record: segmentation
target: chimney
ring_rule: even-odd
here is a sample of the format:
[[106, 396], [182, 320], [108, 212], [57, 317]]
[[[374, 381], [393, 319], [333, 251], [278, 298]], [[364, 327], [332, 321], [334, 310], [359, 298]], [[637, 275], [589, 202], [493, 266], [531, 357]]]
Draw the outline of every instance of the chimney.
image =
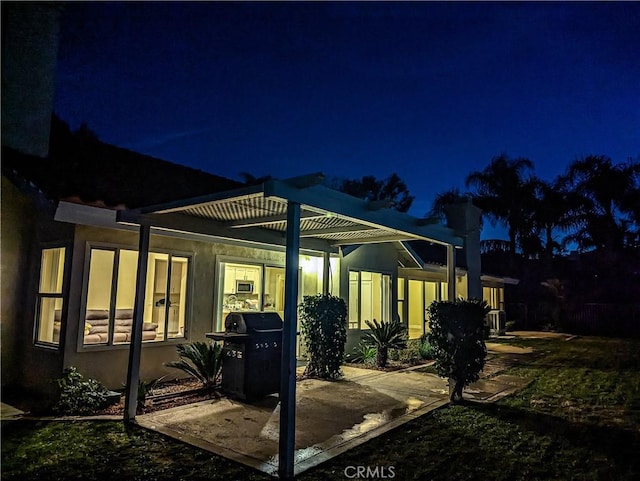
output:
[[467, 198], [445, 206], [445, 213], [447, 221], [447, 226], [455, 230], [456, 235], [463, 238], [464, 244], [462, 252], [457, 254], [465, 257], [467, 268], [468, 296], [470, 298], [482, 299], [481, 270], [480, 241], [480, 229], [481, 209], [472, 204], [471, 198]]
[[2, 2], [2, 104], [1, 108], [2, 120], [2, 145], [10, 147], [23, 153], [43, 157], [48, 156], [50, 130], [54, 96], [54, 84], [60, 21], [62, 7], [60, 3], [48, 2]]

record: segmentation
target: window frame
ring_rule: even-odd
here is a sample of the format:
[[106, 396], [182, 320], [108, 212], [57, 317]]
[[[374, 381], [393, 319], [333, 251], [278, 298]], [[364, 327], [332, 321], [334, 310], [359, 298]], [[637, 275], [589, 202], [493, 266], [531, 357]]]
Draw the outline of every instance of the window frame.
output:
[[[122, 244], [95, 242], [86, 242], [85, 251], [81, 299], [78, 321], [77, 351], [95, 351], [119, 349], [129, 349], [131, 342], [113, 343], [114, 332], [118, 276], [121, 250], [135, 251], [139, 256], [138, 246]], [[111, 283], [111, 290], [108, 309], [109, 313], [109, 331], [107, 343], [89, 344], [84, 344], [84, 328], [86, 319], [91, 261], [91, 253], [94, 249], [114, 252], [114, 262]], [[193, 293], [194, 289], [193, 282], [194, 277], [193, 273], [195, 253], [173, 249], [149, 247], [149, 253], [168, 255], [169, 260], [173, 257], [182, 257], [187, 259], [187, 275], [185, 297], [185, 306], [184, 337], [168, 338], [167, 325], [168, 319], [165, 312], [165, 328], [163, 340], [143, 341], [141, 346], [163, 346], [179, 344], [187, 342], [189, 338], [192, 316]], [[145, 291], [147, 286], [145, 282]]]
[[413, 275], [400, 275], [397, 280], [401, 278], [405, 280], [404, 300], [398, 300], [398, 306], [403, 303], [404, 314], [406, 314], [405, 326], [409, 329], [409, 312], [410, 308], [409, 289], [409, 281], [418, 281], [422, 283], [421, 292], [421, 296], [423, 309], [422, 309], [424, 319], [422, 325], [422, 330], [423, 334], [428, 332], [428, 324], [429, 320], [427, 314], [427, 307], [425, 300], [425, 284], [427, 282], [436, 284], [435, 290], [436, 298], [434, 301], [446, 301], [445, 297], [447, 293], [447, 281], [442, 279], [426, 278]]
[[[381, 290], [384, 291], [384, 276], [389, 276], [388, 297], [385, 302], [381, 291], [380, 308], [382, 312], [386, 304], [389, 319], [384, 319], [389, 322], [396, 318], [393, 311], [394, 303], [394, 294], [393, 292], [395, 284], [397, 290], [397, 285], [394, 281], [395, 276], [393, 272], [384, 270], [373, 270], [366, 268], [355, 268], [349, 267], [347, 272], [348, 298], [352, 295], [351, 291], [350, 280], [351, 271], [358, 274], [358, 297], [357, 302], [358, 308], [358, 327], [354, 328], [350, 327], [351, 321], [348, 321], [347, 329], [350, 331], [368, 331], [369, 327], [365, 325], [362, 316], [362, 272], [366, 272], [372, 274], [381, 274]], [[348, 312], [348, 320], [351, 314]], [[397, 304], [397, 295], [396, 297], [396, 302]], [[397, 315], [397, 310], [395, 314]], [[349, 301], [348, 308], [350, 303]]]
[[[35, 300], [32, 336], [32, 344], [36, 347], [48, 350], [62, 351], [64, 348], [67, 325], [68, 303], [68, 290], [71, 272], [71, 263], [73, 251], [71, 242], [50, 242], [40, 244], [38, 250], [39, 253], [37, 273], [35, 279], [36, 284], [35, 291]], [[40, 291], [40, 285], [42, 270], [42, 256], [44, 251], [52, 249], [64, 249], [64, 256], [62, 282], [60, 293], [44, 293]], [[46, 298], [62, 299], [59, 339], [57, 343], [44, 341], [38, 339], [40, 326], [41, 300]]]

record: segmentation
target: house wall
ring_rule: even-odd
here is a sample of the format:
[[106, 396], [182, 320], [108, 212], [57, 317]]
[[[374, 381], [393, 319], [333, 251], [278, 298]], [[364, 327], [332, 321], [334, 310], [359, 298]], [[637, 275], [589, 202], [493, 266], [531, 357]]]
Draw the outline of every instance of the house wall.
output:
[[[164, 362], [177, 359], [175, 344], [206, 340], [205, 334], [215, 330], [215, 315], [217, 290], [215, 283], [218, 277], [216, 260], [220, 257], [230, 257], [268, 263], [284, 263], [284, 252], [280, 251], [217, 243], [210, 243], [156, 235], [151, 235], [150, 250], [168, 250], [192, 254], [189, 304], [187, 313], [188, 331], [186, 339], [159, 343], [143, 343], [140, 370], [141, 379], [152, 379], [167, 375], [167, 379], [184, 376], [181, 371], [165, 367]], [[110, 388], [121, 388], [126, 379], [129, 350], [129, 344], [114, 347], [98, 346], [82, 346], [79, 339], [82, 327], [84, 279], [87, 273], [88, 244], [100, 243], [138, 250], [138, 236], [136, 232], [83, 226], [77, 226], [73, 251], [73, 265], [70, 283], [73, 287], [69, 300], [64, 366], [75, 366], [84, 375], [98, 379]]]
[[[391, 275], [391, 310], [393, 318], [397, 318], [397, 265], [398, 261], [396, 248], [390, 243], [384, 244], [368, 244], [362, 245], [343, 255], [341, 262], [340, 275], [340, 290], [341, 296], [348, 305], [349, 299], [349, 270], [363, 270], [386, 273]], [[345, 348], [345, 352], [350, 352], [361, 340], [363, 332], [357, 329], [349, 329], [347, 332], [347, 342]]]
[[2, 180], [0, 220], [1, 228], [1, 299], [0, 328], [2, 375], [2, 385], [3, 389], [16, 383], [20, 372], [22, 363], [19, 347], [24, 325], [27, 321], [27, 311], [24, 300], [29, 278], [30, 253], [35, 232], [35, 226], [27, 220], [35, 218], [35, 207], [10, 181], [3, 176]]
[[22, 389], [49, 398], [53, 395], [55, 386], [48, 381], [59, 376], [62, 364], [62, 353], [55, 347], [34, 346], [34, 325], [40, 266], [40, 252], [42, 247], [59, 246], [70, 246], [73, 235], [73, 226], [52, 221], [50, 206], [36, 196], [32, 197], [21, 192], [3, 176], [2, 185], [2, 341], [2, 384]]

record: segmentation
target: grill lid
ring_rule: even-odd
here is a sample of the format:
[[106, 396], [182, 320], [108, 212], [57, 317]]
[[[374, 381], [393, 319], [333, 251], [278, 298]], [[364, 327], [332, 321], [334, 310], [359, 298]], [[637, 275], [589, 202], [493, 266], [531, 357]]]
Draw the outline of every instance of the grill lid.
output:
[[277, 312], [258, 312], [254, 313], [242, 312], [233, 312], [228, 314], [225, 320], [225, 328], [226, 332], [234, 332], [240, 334], [254, 332], [258, 333], [271, 332], [282, 330], [282, 320]]

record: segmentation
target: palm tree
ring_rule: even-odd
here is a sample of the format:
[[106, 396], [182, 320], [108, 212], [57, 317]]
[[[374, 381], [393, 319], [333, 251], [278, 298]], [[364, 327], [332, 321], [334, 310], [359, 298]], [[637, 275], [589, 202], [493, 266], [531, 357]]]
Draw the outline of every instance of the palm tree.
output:
[[494, 226], [496, 222], [503, 222], [508, 228], [510, 263], [513, 268], [518, 237], [524, 231], [528, 221], [526, 214], [528, 210], [526, 206], [531, 204], [535, 191], [535, 185], [526, 174], [533, 169], [533, 163], [527, 158], [509, 159], [506, 153], [493, 158], [490, 164], [483, 170], [470, 173], [467, 177], [465, 182], [467, 187], [475, 186], [474, 202], [490, 220]]
[[573, 162], [568, 169], [567, 178], [574, 191], [580, 196], [581, 208], [579, 219], [580, 223], [579, 229], [572, 237], [578, 244], [581, 249], [596, 248], [612, 252], [622, 250], [631, 236], [630, 227], [637, 220], [638, 208], [632, 199], [638, 199], [640, 172], [640, 162], [631, 160], [627, 162], [614, 165], [609, 157], [592, 155]]
[[533, 207], [532, 218], [535, 232], [542, 238], [541, 247], [541, 253], [544, 259], [547, 270], [551, 269], [554, 251], [561, 249], [561, 244], [555, 240], [554, 233], [559, 230], [564, 232], [577, 226], [580, 207], [580, 197], [573, 191], [569, 189], [568, 178], [564, 176], [558, 176], [554, 181], [548, 182], [535, 178], [531, 180], [535, 185], [535, 203]]
[[426, 214], [427, 218], [433, 219], [434, 222], [444, 222], [446, 219], [446, 212], [445, 207], [448, 205], [465, 200], [469, 194], [462, 194], [458, 188], [452, 188], [448, 190], [437, 194], [432, 204], [431, 210]]
[[376, 365], [379, 367], [385, 367], [388, 359], [388, 349], [405, 349], [407, 344], [406, 338], [407, 332], [405, 327], [397, 320], [391, 321], [381, 321], [380, 323], [374, 319], [373, 322], [365, 320], [370, 330], [363, 336], [362, 341], [364, 345], [371, 346], [376, 348]]

